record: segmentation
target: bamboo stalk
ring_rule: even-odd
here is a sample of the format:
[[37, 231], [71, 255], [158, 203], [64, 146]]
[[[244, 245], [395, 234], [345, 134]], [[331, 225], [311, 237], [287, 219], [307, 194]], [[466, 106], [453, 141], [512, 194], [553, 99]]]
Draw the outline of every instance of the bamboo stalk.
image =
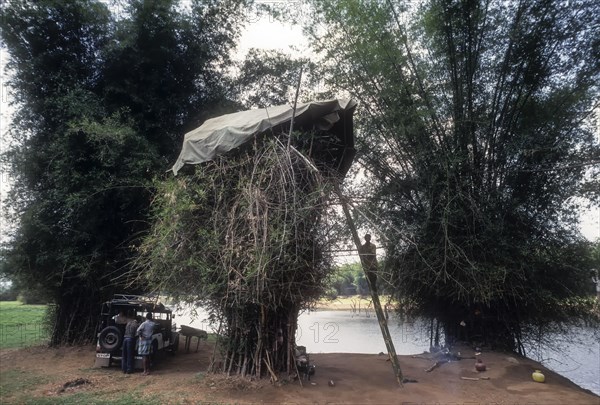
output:
[[237, 367], [238, 367], [237, 371], [237, 375], [240, 375], [242, 371], [242, 352], [240, 351], [238, 355]]
[[302, 77], [303, 66], [301, 66], [300, 69], [298, 81], [295, 96], [293, 107], [292, 117], [291, 118], [289, 134], [288, 139], [288, 151], [291, 145], [291, 140], [295, 117], [297, 104]]
[[219, 321], [219, 326], [217, 330], [217, 337], [215, 345], [214, 345], [210, 360], [208, 369], [210, 370], [208, 371], [214, 372], [215, 370], [216, 358], [217, 349], [221, 343], [222, 320]]
[[266, 358], [263, 358], [263, 359], [268, 370], [271, 375], [271, 378], [273, 382], [278, 382], [278, 378], [271, 365], [271, 361], [268, 350], [266, 352], [265, 350], [266, 356]]
[[302, 378], [299, 372], [297, 358], [296, 360], [295, 352], [293, 356], [293, 361], [297, 377], [301, 387], [303, 387]]
[[245, 377], [246, 375], [246, 371], [248, 359], [247, 350], [244, 354], [244, 358], [242, 366], [242, 377]]
[[291, 317], [288, 318], [287, 333], [286, 339], [287, 341], [287, 348], [286, 346], [287, 354], [287, 358], [286, 356], [287, 362], [286, 367], [288, 377], [291, 373], [291, 368], [292, 362], [291, 364], [292, 356], [292, 340], [291, 338], [292, 334], [292, 330]]

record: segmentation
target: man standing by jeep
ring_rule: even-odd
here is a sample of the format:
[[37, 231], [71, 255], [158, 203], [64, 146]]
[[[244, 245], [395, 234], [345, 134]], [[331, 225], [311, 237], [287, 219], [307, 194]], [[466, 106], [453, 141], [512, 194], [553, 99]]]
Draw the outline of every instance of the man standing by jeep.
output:
[[138, 354], [142, 356], [143, 360], [143, 364], [144, 370], [143, 375], [148, 375], [150, 372], [150, 356], [152, 341], [152, 337], [155, 325], [155, 324], [152, 320], [152, 313], [148, 312], [146, 315], [146, 319], [137, 329], [137, 334], [140, 339], [139, 341]]
[[134, 360], [135, 344], [136, 335], [139, 324], [134, 315], [129, 311], [130, 318], [125, 328], [124, 339], [122, 347], [122, 361], [121, 359], [122, 369], [123, 373], [130, 374], [133, 372], [134, 364], [133, 365]]

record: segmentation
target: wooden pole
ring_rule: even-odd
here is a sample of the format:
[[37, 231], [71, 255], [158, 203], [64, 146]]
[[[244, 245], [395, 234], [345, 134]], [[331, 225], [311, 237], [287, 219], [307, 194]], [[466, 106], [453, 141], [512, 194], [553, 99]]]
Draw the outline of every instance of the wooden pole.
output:
[[[367, 273], [367, 265], [363, 256], [360, 256], [363, 270], [371, 294], [372, 300], [382, 334], [395, 375], [399, 385], [403, 387], [403, 380], [404, 380], [401, 369], [392, 339], [390, 334], [385, 316], [380, 303], [378, 295], [371, 283], [371, 281]], [[335, 191], [339, 198], [349, 227], [351, 231], [352, 237], [357, 249], [360, 249], [361, 241], [348, 207], [349, 205], [346, 199], [342, 194], [338, 185], [335, 186]]]
[[296, 111], [298, 96], [302, 78], [303, 66], [301, 66], [300, 69], [298, 81], [295, 96], [293, 107], [292, 117], [291, 118], [289, 134], [288, 141], [288, 149], [290, 148], [291, 144], [291, 139]]

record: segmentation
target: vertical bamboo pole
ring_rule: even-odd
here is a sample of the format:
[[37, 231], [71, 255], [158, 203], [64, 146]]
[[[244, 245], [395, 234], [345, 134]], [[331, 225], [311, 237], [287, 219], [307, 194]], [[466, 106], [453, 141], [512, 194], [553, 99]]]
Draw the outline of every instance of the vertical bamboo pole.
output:
[[[379, 324], [392, 366], [395, 375], [399, 385], [403, 387], [403, 377], [400, 365], [396, 354], [395, 349], [388, 327], [386, 319], [381, 306], [377, 292], [374, 289], [366, 272], [366, 264], [363, 257], [361, 255], [361, 263], [366, 280], [370, 290], [373, 303]], [[348, 203], [346, 199], [342, 194], [338, 185], [335, 186], [335, 191], [339, 198], [349, 227], [351, 231], [353, 240], [358, 250], [362, 244], [348, 207]]]
[[291, 139], [296, 111], [298, 97], [299, 95], [299, 91], [301, 83], [303, 70], [303, 66], [300, 67], [300, 68], [298, 81], [295, 96], [293, 107], [292, 117], [291, 118], [290, 127], [287, 146], [289, 151], [289, 149], [291, 145]]

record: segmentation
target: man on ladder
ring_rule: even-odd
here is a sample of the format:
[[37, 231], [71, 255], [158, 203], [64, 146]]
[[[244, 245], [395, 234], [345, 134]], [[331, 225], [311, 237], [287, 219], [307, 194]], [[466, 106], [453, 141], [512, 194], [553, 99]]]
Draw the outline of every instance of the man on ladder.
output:
[[359, 250], [359, 254], [362, 260], [364, 266], [365, 272], [368, 278], [371, 289], [376, 293], [377, 291], [377, 269], [378, 267], [376, 255], [376, 245], [370, 242], [371, 240], [371, 234], [366, 234], [364, 238], [366, 242], [360, 246]]

